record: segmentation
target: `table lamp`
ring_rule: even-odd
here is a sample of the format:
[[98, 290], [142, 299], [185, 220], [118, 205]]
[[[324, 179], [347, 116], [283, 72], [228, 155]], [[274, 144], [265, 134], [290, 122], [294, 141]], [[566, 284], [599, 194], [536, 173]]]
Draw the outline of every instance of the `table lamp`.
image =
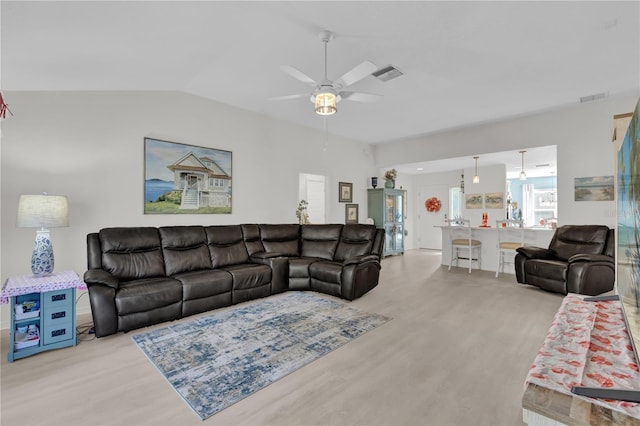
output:
[[52, 273], [54, 268], [54, 256], [48, 227], [66, 227], [69, 225], [68, 212], [68, 205], [66, 196], [50, 195], [44, 193], [41, 195], [21, 195], [19, 201], [17, 219], [17, 227], [40, 228], [36, 233], [33, 252], [31, 262], [31, 270], [34, 275], [44, 275]]

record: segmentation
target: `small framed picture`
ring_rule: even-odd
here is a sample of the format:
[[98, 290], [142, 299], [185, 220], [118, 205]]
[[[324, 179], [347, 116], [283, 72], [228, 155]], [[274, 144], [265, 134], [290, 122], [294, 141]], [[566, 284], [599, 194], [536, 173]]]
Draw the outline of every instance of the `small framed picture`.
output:
[[352, 192], [352, 183], [340, 182], [339, 183], [339, 202], [345, 202], [349, 203], [353, 201]]
[[356, 224], [358, 223], [359, 213], [359, 205], [357, 204], [346, 204], [345, 207], [345, 223], [348, 224]]

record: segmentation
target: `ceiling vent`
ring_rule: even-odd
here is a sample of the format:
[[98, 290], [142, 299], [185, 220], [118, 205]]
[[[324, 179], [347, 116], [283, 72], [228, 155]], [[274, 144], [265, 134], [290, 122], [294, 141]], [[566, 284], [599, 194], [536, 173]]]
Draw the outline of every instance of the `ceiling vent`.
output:
[[580, 102], [582, 103], [606, 98], [609, 94], [607, 92], [604, 92], [600, 93], [586, 96], [580, 97]]
[[398, 77], [403, 76], [401, 75], [405, 74], [398, 69], [391, 65], [384, 67], [379, 69], [371, 74], [373, 76], [380, 80], [385, 82]]

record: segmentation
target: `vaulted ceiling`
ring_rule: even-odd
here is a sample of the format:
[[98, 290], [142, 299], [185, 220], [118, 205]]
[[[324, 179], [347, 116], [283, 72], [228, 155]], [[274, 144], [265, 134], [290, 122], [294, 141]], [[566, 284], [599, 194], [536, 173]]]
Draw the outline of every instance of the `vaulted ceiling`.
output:
[[274, 102], [270, 97], [309, 92], [314, 88], [282, 72], [281, 65], [291, 65], [319, 82], [324, 74], [324, 49], [318, 35], [325, 28], [336, 34], [328, 46], [328, 77], [334, 80], [363, 61], [371, 61], [379, 68], [392, 64], [405, 74], [386, 83], [368, 75], [349, 89], [382, 95], [378, 102], [366, 103], [342, 100], [335, 115], [328, 117], [329, 132], [369, 143], [381, 143], [478, 123], [489, 122], [578, 102], [580, 97], [603, 93], [612, 95], [635, 90], [640, 86], [640, 10], [638, 2], [590, 1], [549, 2], [377, 1], [298, 1], [294, 2], [198, 1], [1, 1], [1, 90], [170, 90], [183, 91], [290, 122], [323, 129], [323, 118], [315, 114], [308, 98]]

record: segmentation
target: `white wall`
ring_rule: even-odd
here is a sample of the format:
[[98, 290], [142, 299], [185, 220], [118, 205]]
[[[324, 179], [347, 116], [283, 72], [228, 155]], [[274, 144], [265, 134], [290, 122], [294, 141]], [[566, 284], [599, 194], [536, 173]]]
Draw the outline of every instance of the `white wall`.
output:
[[[35, 230], [15, 227], [18, 195], [45, 192], [69, 196], [70, 227], [51, 229], [57, 271], [71, 269], [82, 275], [86, 269], [86, 234], [110, 226], [152, 226], [196, 224], [295, 223], [298, 200], [298, 173], [320, 174], [328, 177], [327, 223], [344, 223], [344, 203], [338, 203], [338, 181], [353, 182], [353, 202], [360, 205], [360, 221], [366, 218], [366, 190], [377, 171], [369, 145], [330, 136], [327, 143], [322, 132], [281, 122], [191, 95], [174, 92], [6, 92], [5, 96], [14, 114], [2, 122], [1, 171], [1, 244], [0, 273], [3, 284], [8, 276], [30, 274], [30, 260]], [[233, 213], [228, 215], [143, 215], [143, 141], [145, 137], [233, 151]], [[78, 305], [78, 313], [90, 312], [87, 297], [83, 297]], [[2, 328], [8, 327], [9, 309], [2, 304]]]
[[[532, 115], [490, 124], [485, 124], [442, 133], [418, 137], [399, 142], [374, 146], [375, 161], [380, 171], [392, 165], [465, 156], [482, 155], [488, 153], [551, 145], [557, 145], [558, 212], [559, 224], [601, 224], [613, 227], [616, 223], [615, 202], [574, 202], [574, 178], [591, 176], [614, 175], [614, 152], [611, 142], [613, 115], [633, 111], [640, 95], [636, 92], [607, 98], [602, 100], [580, 104]], [[417, 211], [409, 209], [410, 215], [415, 217]], [[467, 186], [464, 191], [469, 193], [473, 190]]]

